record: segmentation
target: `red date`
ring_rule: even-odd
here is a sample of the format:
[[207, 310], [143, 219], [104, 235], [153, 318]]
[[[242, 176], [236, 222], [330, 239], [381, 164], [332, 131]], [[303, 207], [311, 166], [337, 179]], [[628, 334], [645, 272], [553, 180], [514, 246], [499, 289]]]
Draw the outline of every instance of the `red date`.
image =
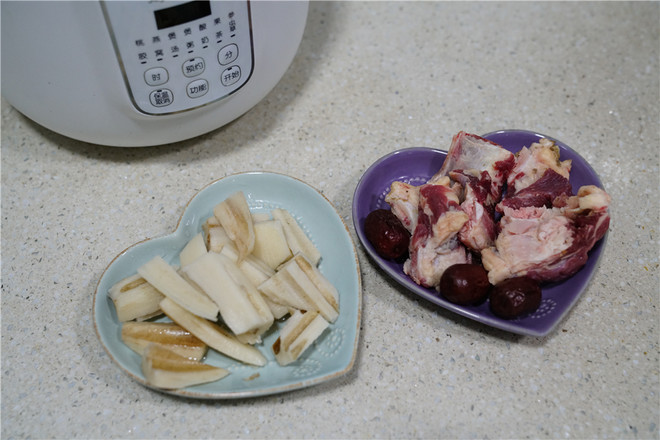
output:
[[539, 307], [542, 297], [542, 293], [540, 285], [532, 279], [525, 277], [518, 277], [505, 280], [495, 286], [492, 291], [490, 297], [490, 307], [492, 312], [497, 316], [506, 319], [512, 319], [533, 312]]
[[369, 213], [365, 219], [364, 228], [366, 237], [381, 257], [393, 260], [399, 260], [407, 257], [410, 238], [410, 234], [400, 221], [391, 211], [383, 209], [379, 209]]
[[487, 272], [482, 266], [474, 264], [455, 264], [446, 269], [441, 278], [439, 288], [441, 295], [451, 302], [460, 305], [477, 305], [485, 301], [488, 296], [491, 286], [489, 282]]

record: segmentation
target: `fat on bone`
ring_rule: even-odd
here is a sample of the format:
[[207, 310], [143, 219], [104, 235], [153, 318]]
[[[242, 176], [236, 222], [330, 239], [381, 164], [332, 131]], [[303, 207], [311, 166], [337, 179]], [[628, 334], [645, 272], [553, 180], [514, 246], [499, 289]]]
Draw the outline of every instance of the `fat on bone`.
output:
[[418, 215], [419, 193], [419, 187], [411, 185], [404, 182], [396, 181], [391, 184], [390, 191], [385, 198], [386, 203], [390, 205], [392, 213], [398, 218], [406, 229], [412, 234], [416, 228]]

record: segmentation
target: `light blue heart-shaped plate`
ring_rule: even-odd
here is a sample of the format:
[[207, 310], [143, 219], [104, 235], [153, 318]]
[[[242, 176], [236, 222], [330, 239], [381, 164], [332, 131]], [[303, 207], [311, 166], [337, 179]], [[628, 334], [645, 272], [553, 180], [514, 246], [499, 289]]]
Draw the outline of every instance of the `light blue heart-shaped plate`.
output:
[[100, 340], [110, 357], [130, 376], [144, 385], [149, 387], [141, 371], [141, 358], [120, 340], [121, 324], [117, 318], [112, 301], [107, 296], [108, 289], [118, 281], [135, 273], [140, 265], [159, 255], [172, 264], [179, 264], [179, 253], [191, 238], [200, 232], [203, 222], [212, 215], [216, 205], [237, 191], [243, 191], [252, 212], [267, 212], [274, 208], [287, 209], [309, 236], [322, 254], [319, 269], [339, 291], [340, 316], [298, 361], [283, 367], [276, 362], [271, 347], [279, 335], [275, 327], [283, 325], [278, 322], [257, 347], [269, 360], [265, 367], [248, 366], [209, 349], [205, 363], [226, 368], [231, 374], [216, 382], [166, 392], [193, 398], [220, 399], [253, 397], [284, 392], [315, 385], [346, 374], [355, 363], [361, 317], [361, 280], [357, 253], [346, 226], [331, 203], [318, 191], [296, 178], [280, 174], [264, 172], [248, 172], [228, 176], [211, 183], [192, 198], [186, 207], [175, 231], [167, 236], [145, 240], [130, 247], [114, 258], [103, 274], [97, 286], [93, 304], [95, 328]]

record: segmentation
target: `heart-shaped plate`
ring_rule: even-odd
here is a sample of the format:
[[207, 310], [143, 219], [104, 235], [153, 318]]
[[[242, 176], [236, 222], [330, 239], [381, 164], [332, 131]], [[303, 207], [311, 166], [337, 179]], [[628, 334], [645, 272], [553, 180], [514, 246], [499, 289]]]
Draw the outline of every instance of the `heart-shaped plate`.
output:
[[252, 212], [267, 212], [274, 208], [287, 209], [299, 223], [323, 255], [318, 268], [339, 291], [340, 312], [338, 318], [302, 357], [292, 364], [282, 367], [275, 360], [271, 347], [279, 333], [273, 329], [266, 334], [262, 344], [257, 346], [269, 361], [265, 367], [248, 366], [220, 354], [210, 349], [204, 362], [228, 369], [232, 373], [219, 381], [166, 392], [193, 398], [214, 399], [243, 398], [279, 393], [315, 385], [346, 374], [352, 368], [356, 357], [362, 307], [360, 270], [356, 251], [345, 224], [333, 206], [320, 192], [298, 179], [281, 174], [264, 172], [247, 172], [224, 177], [210, 184], [194, 196], [186, 206], [176, 230], [167, 236], [145, 240], [130, 247], [114, 258], [102, 275], [96, 289], [93, 308], [95, 328], [101, 342], [112, 360], [133, 379], [149, 387], [141, 371], [141, 357], [126, 346], [121, 340], [121, 324], [117, 318], [112, 301], [107, 296], [108, 289], [119, 280], [135, 273], [140, 265], [159, 255], [169, 263], [177, 265], [180, 252], [190, 239], [200, 232], [203, 222], [212, 215], [216, 205], [237, 191], [243, 191]]
[[[413, 293], [435, 304], [461, 315], [490, 326], [522, 335], [541, 336], [549, 334], [570, 310], [585, 290], [596, 269], [606, 242], [607, 235], [597, 242], [590, 252], [588, 261], [574, 276], [562, 282], [545, 284], [542, 289], [543, 299], [541, 305], [534, 313], [511, 320], [502, 319], [491, 313], [488, 301], [478, 306], [460, 306], [447, 301], [435, 290], [422, 287], [413, 282], [403, 271], [403, 264], [380, 257], [366, 237], [364, 229], [364, 219], [374, 209], [390, 209], [385, 200], [393, 181], [402, 181], [415, 185], [423, 184], [439, 170], [447, 155], [446, 151], [428, 148], [409, 148], [395, 151], [379, 159], [364, 173], [355, 190], [352, 209], [355, 230], [364, 248], [375, 263], [398, 283]], [[560, 149], [561, 160], [572, 159], [570, 181], [574, 194], [582, 185], [595, 185], [602, 188], [602, 183], [593, 169], [579, 154], [560, 141], [538, 133], [522, 130], [503, 130], [482, 135], [488, 139], [515, 153], [524, 147], [545, 138], [553, 140]]]

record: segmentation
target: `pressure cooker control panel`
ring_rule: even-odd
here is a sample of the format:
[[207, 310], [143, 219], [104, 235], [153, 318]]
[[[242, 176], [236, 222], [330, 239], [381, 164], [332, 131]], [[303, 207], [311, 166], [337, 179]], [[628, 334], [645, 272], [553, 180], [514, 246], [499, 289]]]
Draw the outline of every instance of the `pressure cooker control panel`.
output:
[[254, 60], [249, 1], [108, 1], [102, 2], [104, 14], [131, 99], [136, 108], [144, 113], [154, 115], [168, 114], [193, 109], [227, 97], [245, 85], [252, 72]]

